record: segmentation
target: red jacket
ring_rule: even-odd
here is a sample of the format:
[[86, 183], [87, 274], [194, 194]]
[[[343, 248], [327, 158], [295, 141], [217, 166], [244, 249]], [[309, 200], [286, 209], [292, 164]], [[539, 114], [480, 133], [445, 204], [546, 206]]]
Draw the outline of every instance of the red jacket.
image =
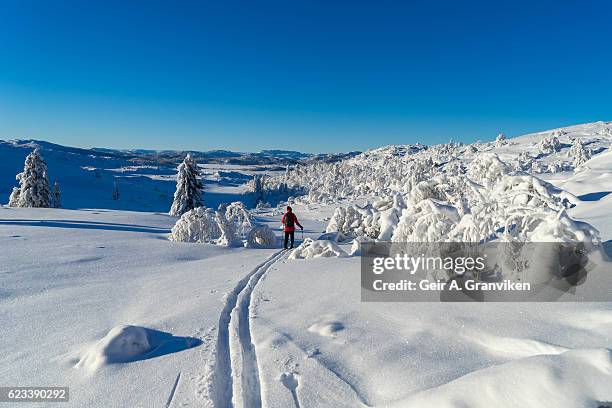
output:
[[[291, 232], [295, 231], [295, 225], [296, 225], [303, 229], [302, 225], [299, 222], [296, 216], [293, 212], [288, 212], [283, 215], [282, 222], [283, 226], [284, 224], [284, 232]], [[294, 226], [286, 226], [285, 221], [288, 216], [292, 217]]]

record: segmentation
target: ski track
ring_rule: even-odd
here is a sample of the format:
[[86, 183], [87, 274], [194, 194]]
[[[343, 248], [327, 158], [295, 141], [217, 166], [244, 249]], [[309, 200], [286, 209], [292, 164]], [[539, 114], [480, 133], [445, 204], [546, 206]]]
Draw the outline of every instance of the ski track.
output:
[[242, 371], [239, 375], [242, 383], [242, 400], [245, 407], [256, 408], [261, 406], [261, 395], [257, 359], [251, 336], [249, 313], [252, 293], [262, 276], [268, 271], [270, 267], [283, 257], [286, 251], [282, 250], [269, 257], [266, 261], [259, 265], [238, 282], [232, 291], [227, 295], [226, 302], [219, 319], [214, 376], [213, 401], [216, 408], [229, 408], [233, 407], [232, 399], [234, 390], [234, 378], [232, 371], [230, 340], [230, 330], [232, 326], [232, 312], [236, 309], [237, 324], [238, 340], [239, 353], [242, 357]]

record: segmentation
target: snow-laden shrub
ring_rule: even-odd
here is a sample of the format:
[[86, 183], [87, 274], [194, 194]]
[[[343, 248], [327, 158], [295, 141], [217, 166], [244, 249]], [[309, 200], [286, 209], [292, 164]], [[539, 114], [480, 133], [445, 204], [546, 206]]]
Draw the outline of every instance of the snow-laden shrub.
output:
[[217, 223], [215, 212], [211, 209], [202, 207], [198, 207], [183, 214], [173, 227], [169, 238], [171, 241], [182, 242], [212, 243], [221, 237], [222, 232]]
[[506, 163], [502, 162], [496, 154], [490, 153], [483, 153], [475, 158], [468, 167], [468, 177], [472, 180], [486, 187], [489, 187], [493, 185], [498, 181], [506, 174], [510, 173], [511, 169]]
[[515, 166], [515, 169], [519, 171], [524, 171], [528, 172], [532, 170], [534, 166], [537, 162], [533, 156], [526, 152], [522, 152], [517, 155]]
[[15, 176], [20, 185], [19, 188], [14, 187], [10, 196], [8, 205], [11, 207], [49, 207], [51, 195], [46, 163], [43, 159], [38, 148], [37, 148], [25, 158], [24, 171]]
[[338, 207], [335, 211], [326, 228], [326, 232], [340, 232], [346, 236], [360, 236], [365, 235], [373, 238], [377, 237], [380, 232], [380, 225], [379, 221], [381, 212], [374, 208], [370, 203], [364, 207], [354, 206]]
[[508, 210], [517, 207], [539, 208], [544, 207], [556, 210], [560, 210], [578, 202], [578, 199], [570, 193], [559, 189], [548, 183], [536, 177], [526, 174], [519, 174], [517, 175], [506, 175], [502, 179], [492, 190], [491, 197], [498, 201]]
[[272, 230], [266, 225], [257, 225], [252, 228], [249, 232], [247, 236], [247, 246], [250, 248], [275, 248], [277, 245], [277, 240], [276, 236]]
[[497, 147], [501, 147], [507, 144], [506, 138], [504, 133], [499, 133], [496, 138], [495, 142], [495, 146]]
[[380, 232], [377, 239], [384, 241], [389, 241], [391, 238], [395, 229], [399, 222], [399, 217], [401, 216], [402, 212], [407, 206], [402, 196], [397, 192], [394, 197], [392, 207], [382, 211], [379, 218]]
[[199, 180], [200, 172], [196, 160], [188, 153], [183, 162], [178, 167], [176, 189], [173, 202], [169, 214], [175, 216], [180, 216], [185, 213], [202, 205], [201, 199], [203, 187], [203, 183]]
[[319, 240], [315, 241], [310, 238], [306, 238], [303, 243], [293, 250], [289, 256], [289, 259], [305, 259], [327, 257], [347, 257], [346, 252], [341, 249], [335, 242], [328, 240]]
[[215, 215], [215, 221], [221, 232], [221, 236], [216, 240], [217, 245], [232, 246], [238, 246], [238, 241], [236, 237], [236, 228], [234, 224], [228, 220], [222, 212], [217, 211]]
[[233, 224], [236, 230], [236, 233], [242, 236], [246, 235], [253, 225], [252, 217], [249, 211], [242, 202], [236, 201], [228, 205], [225, 210], [225, 217], [229, 222]]
[[[578, 242], [586, 244], [589, 249], [601, 243], [599, 231], [589, 224], [572, 219], [564, 209], [556, 213], [552, 211], [541, 210], [523, 214], [523, 216], [518, 223], [516, 217], [507, 221], [507, 233], [504, 237], [505, 240], [517, 240], [525, 242], [560, 242], [573, 243]], [[511, 227], [508, 225], [512, 221], [516, 224]]]
[[415, 205], [404, 210], [397, 226], [392, 236], [392, 241], [397, 242], [432, 242], [443, 241], [451, 230], [460, 220], [459, 211], [454, 207], [445, 203], [430, 199], [426, 199]]
[[590, 150], [584, 147], [582, 140], [575, 138], [572, 145], [568, 153], [568, 157], [572, 159], [573, 168], [577, 169], [583, 165], [591, 158], [591, 154]]
[[561, 147], [559, 140], [556, 136], [551, 136], [549, 139], [548, 137], [543, 139], [539, 142], [538, 147], [541, 151], [542, 153], [547, 154], [552, 154], [559, 151]]

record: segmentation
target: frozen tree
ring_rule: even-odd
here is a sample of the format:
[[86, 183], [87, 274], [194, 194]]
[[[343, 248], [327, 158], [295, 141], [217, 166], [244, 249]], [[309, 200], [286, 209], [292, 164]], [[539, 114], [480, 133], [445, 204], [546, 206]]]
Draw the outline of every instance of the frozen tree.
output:
[[59, 185], [57, 180], [55, 180], [52, 191], [50, 201], [50, 206], [53, 208], [61, 208], [61, 193]]
[[172, 228], [170, 238], [171, 241], [182, 242], [188, 242], [209, 243], [214, 242], [221, 237], [222, 232], [217, 223], [215, 218], [216, 214], [212, 209], [201, 207], [185, 212]]
[[50, 195], [50, 189], [46, 163], [43, 159], [38, 148], [33, 151], [26, 158], [23, 172], [19, 173], [16, 177], [20, 184], [19, 188], [14, 188], [9, 199], [9, 206], [14, 207], [49, 207]]
[[120, 194], [118, 184], [116, 180], [114, 180], [113, 184], [112, 199], [116, 201], [117, 200], [119, 200], [120, 196]]
[[511, 170], [507, 164], [501, 161], [496, 154], [484, 153], [475, 158], [468, 167], [468, 176], [474, 181], [484, 186], [492, 186]]
[[201, 199], [203, 187], [202, 182], [198, 179], [200, 172], [195, 159], [188, 153], [183, 162], [178, 166], [177, 185], [172, 206], [169, 214], [175, 216], [180, 216], [188, 211], [201, 206]]
[[217, 245], [230, 246], [234, 246], [237, 244], [236, 237], [236, 233], [234, 224], [228, 220], [222, 212], [217, 211], [215, 215], [215, 221], [222, 235], [216, 240]]
[[496, 139], [495, 143], [496, 147], [500, 147], [506, 144], [506, 138], [504, 133], [499, 133]]
[[538, 146], [543, 153], [548, 154], [552, 154], [559, 151], [561, 147], [559, 140], [556, 136], [553, 136], [549, 138], [544, 138], [538, 145]]
[[591, 158], [591, 153], [589, 149], [585, 148], [581, 140], [577, 138], [573, 142], [572, 146], [568, 153], [568, 157], [572, 159], [574, 168], [578, 168], [587, 162]]
[[256, 204], [263, 201], [264, 187], [264, 176], [260, 174], [256, 174], [253, 176], [252, 185], [252, 190], [254, 194], [254, 198]]
[[225, 217], [229, 222], [233, 224], [235, 228], [237, 233], [241, 235], [246, 235], [253, 225], [252, 217], [250, 213], [246, 208], [242, 202], [236, 201], [228, 205], [225, 210]]

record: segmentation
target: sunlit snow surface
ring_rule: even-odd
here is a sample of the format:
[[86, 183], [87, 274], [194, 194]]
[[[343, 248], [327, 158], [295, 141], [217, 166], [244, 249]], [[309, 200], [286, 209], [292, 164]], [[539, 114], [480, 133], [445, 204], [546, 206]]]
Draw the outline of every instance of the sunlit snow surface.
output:
[[[348, 407], [371, 406], [416, 407], [609, 407], [612, 395], [612, 303], [507, 303], [499, 304], [361, 303], [359, 257], [292, 259], [275, 249], [228, 248], [215, 245], [171, 242], [166, 238], [176, 219], [165, 215], [171, 200], [173, 172], [152, 172], [116, 203], [111, 198], [112, 179], [106, 170], [98, 178], [71, 161], [68, 154], [65, 159], [47, 158], [52, 179], [56, 173], [65, 191], [64, 209], [0, 209], [0, 386], [70, 386], [70, 402], [65, 406], [123, 406], [144, 407], [228, 405], [230, 398], [236, 406], [296, 407]], [[568, 214], [599, 229], [603, 243], [612, 241], [612, 158], [609, 152], [611, 136], [599, 133], [608, 125], [597, 123], [564, 129], [567, 134], [602, 138], [594, 146], [600, 150], [581, 171], [537, 175], [581, 199]], [[208, 205], [242, 198], [244, 183], [257, 168], [212, 169], [208, 176]], [[305, 228], [304, 237], [319, 238], [337, 205], [306, 204], [293, 207]], [[3, 192], [12, 186], [12, 176], [21, 170], [27, 150], [3, 147], [0, 167]], [[551, 132], [510, 139], [518, 142], [497, 149], [504, 160], [526, 150], [536, 154], [534, 144]], [[280, 237], [279, 218], [271, 210], [255, 213], [256, 222], [268, 224]], [[340, 242], [339, 249], [351, 254], [351, 242]], [[238, 174], [213, 174], [221, 169]], [[153, 210], [141, 206], [150, 201]]]

